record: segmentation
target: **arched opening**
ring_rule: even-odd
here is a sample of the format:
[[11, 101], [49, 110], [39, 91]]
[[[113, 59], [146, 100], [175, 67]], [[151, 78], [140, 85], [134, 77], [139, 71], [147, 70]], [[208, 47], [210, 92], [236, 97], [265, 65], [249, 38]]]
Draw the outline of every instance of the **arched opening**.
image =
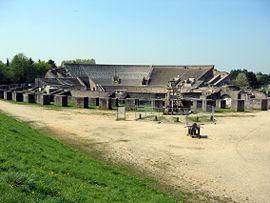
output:
[[224, 95], [220, 98], [226, 101], [226, 107], [231, 107], [231, 97], [227, 94]]

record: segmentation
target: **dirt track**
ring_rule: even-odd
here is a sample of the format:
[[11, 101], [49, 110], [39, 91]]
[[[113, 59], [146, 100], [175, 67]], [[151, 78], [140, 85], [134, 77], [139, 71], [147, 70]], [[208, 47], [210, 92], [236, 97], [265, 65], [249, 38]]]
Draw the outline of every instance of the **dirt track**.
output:
[[187, 134], [183, 124], [158, 124], [154, 122], [128, 121], [115, 121], [115, 115], [108, 113], [99, 114], [96, 110], [83, 109], [79, 110], [72, 109], [54, 110], [38, 106], [13, 104], [5, 101], [0, 101], [0, 110], [21, 120], [30, 122], [35, 126], [42, 128], [46, 127], [59, 133], [64, 137], [68, 137], [75, 140], [82, 140], [86, 147], [97, 146], [106, 153], [107, 158], [136, 166], [141, 170], [149, 172], [151, 176], [159, 177], [159, 180], [173, 186], [199, 192], [205, 192], [215, 196], [232, 198], [233, 200], [241, 202], [270, 202], [270, 112], [261, 112], [255, 113], [253, 117], [235, 117], [219, 118], [216, 125], [212, 124], [205, 125], [201, 132], [208, 135], [209, 139], [193, 139], [185, 135]]

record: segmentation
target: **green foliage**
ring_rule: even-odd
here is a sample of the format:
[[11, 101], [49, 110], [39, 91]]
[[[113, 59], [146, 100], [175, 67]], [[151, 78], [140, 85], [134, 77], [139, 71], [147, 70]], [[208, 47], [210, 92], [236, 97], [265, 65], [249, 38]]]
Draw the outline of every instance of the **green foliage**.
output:
[[0, 150], [0, 202], [99, 202], [184, 202], [182, 198], [176, 198], [155, 189], [152, 181], [138, 178], [131, 175], [125, 170], [114, 166], [110, 166], [74, 151], [69, 147], [54, 140], [48, 137], [43, 133], [31, 128], [27, 125], [4, 115], [0, 113], [0, 141], [1, 145]]
[[34, 64], [35, 72], [36, 70], [35, 75], [36, 78], [44, 77], [48, 70], [49, 71], [51, 68], [52, 70], [52, 65], [48, 63], [44, 62], [46, 61], [41, 61], [39, 60], [38, 62]]
[[[244, 84], [245, 87], [258, 88], [267, 88], [268, 85], [270, 85], [270, 74], [264, 74], [260, 72], [259, 73], [255, 73], [251, 71], [247, 71], [246, 69], [238, 69], [234, 70], [230, 70], [232, 71], [230, 72], [232, 80], [234, 84], [238, 85], [238, 83], [237, 78], [239, 81], [240, 77], [243, 81], [244, 76], [243, 75], [244, 73], [248, 82], [248, 85]], [[243, 86], [239, 86], [242, 87], [244, 87]], [[240, 76], [238, 75], [241, 74]], [[240, 84], [242, 85], [242, 83]]]
[[245, 88], [249, 87], [249, 82], [247, 77], [245, 73], [239, 73], [236, 78], [234, 82], [234, 84], [240, 87]]
[[95, 59], [91, 58], [93, 59], [82, 59], [68, 60], [63, 60], [61, 64], [62, 68], [64, 65], [65, 64], [67, 63], [72, 64], [93, 64], [97, 63], [95, 61]]
[[44, 77], [47, 71], [53, 68], [55, 65], [54, 61], [50, 60], [48, 62], [40, 61], [40, 59], [37, 63], [32, 60], [32, 59], [27, 57], [21, 53], [16, 55], [15, 55], [11, 61], [10, 63], [8, 59], [6, 64], [0, 62], [0, 84], [24, 83], [33, 83], [37, 77]]

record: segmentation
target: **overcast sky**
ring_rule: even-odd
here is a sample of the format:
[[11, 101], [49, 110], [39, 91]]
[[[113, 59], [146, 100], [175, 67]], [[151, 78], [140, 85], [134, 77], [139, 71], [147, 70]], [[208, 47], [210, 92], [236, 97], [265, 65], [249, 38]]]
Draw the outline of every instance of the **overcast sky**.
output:
[[35, 60], [44, 60], [53, 59], [59, 64], [65, 59], [88, 58], [94, 58], [97, 63], [112, 64], [212, 64], [221, 70], [228, 70], [238, 68], [245, 68], [256, 72], [261, 71], [270, 74], [270, 0], [264, 0], [151, 0], [29, 0], [0, 0], [0, 59], [4, 61], [8, 58], [12, 58], [16, 54], [21, 52]]

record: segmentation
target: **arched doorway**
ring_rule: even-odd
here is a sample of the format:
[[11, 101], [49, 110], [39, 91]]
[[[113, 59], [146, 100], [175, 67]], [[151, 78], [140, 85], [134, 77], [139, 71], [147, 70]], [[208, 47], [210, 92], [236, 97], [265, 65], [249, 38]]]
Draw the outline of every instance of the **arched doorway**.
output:
[[226, 107], [231, 107], [231, 97], [227, 94], [223, 94], [225, 95], [221, 96], [221, 100], [222, 99], [226, 101]]

